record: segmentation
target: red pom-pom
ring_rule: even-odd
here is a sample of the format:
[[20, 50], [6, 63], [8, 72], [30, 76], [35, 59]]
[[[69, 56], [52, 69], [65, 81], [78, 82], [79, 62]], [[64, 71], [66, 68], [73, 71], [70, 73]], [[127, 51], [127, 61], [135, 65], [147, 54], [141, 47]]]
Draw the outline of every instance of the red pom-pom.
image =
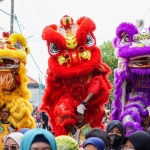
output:
[[9, 32], [3, 32], [2, 34], [3, 38], [9, 38], [10, 34]]

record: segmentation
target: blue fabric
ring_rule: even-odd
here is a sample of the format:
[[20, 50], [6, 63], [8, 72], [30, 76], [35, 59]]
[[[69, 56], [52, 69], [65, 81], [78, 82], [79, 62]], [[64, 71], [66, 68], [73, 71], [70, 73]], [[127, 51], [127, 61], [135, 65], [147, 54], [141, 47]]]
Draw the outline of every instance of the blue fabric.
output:
[[52, 133], [44, 129], [40, 129], [38, 128], [36, 129], [31, 129], [27, 132], [25, 133], [22, 139], [20, 147], [20, 150], [30, 150], [30, 148], [32, 144], [33, 140], [34, 142], [35, 137], [39, 135], [43, 135], [47, 140], [49, 143], [52, 149], [53, 150], [57, 150], [56, 143], [55, 139]]
[[42, 135], [37, 135], [32, 142], [32, 144], [38, 142], [43, 142], [49, 144], [49, 141]]
[[90, 144], [94, 145], [98, 150], [104, 150], [105, 149], [105, 145], [103, 141], [99, 138], [95, 137], [91, 137], [91, 138], [86, 139], [84, 143], [83, 144], [83, 149], [86, 145]]
[[19, 132], [23, 134], [29, 130], [31, 129], [27, 128], [22, 128]]

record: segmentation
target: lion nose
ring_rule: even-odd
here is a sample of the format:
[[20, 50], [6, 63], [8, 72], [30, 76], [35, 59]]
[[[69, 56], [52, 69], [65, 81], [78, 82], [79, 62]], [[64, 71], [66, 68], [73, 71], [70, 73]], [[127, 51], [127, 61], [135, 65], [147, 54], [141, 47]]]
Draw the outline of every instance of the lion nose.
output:
[[75, 50], [73, 51], [71, 51], [70, 54], [70, 59], [72, 64], [76, 64], [79, 63], [80, 59], [79, 58], [78, 52]]

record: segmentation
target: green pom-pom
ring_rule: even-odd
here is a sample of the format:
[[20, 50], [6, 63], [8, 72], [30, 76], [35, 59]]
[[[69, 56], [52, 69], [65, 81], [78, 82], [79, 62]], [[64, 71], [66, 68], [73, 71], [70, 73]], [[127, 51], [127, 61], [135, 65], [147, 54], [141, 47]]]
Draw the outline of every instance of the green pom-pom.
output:
[[55, 138], [56, 140], [57, 146], [57, 150], [78, 150], [79, 148], [78, 143], [75, 141], [77, 140], [75, 140], [71, 137], [63, 135], [61, 136], [59, 136]]

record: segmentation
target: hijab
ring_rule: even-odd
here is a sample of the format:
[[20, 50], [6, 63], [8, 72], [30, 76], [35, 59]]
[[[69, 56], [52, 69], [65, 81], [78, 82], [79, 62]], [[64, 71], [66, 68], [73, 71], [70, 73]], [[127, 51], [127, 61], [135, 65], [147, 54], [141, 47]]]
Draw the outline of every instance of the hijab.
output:
[[121, 145], [124, 145], [128, 139], [130, 142], [131, 142], [135, 149], [136, 150], [150, 150], [150, 138], [149, 134], [144, 131], [137, 131], [128, 136], [124, 138], [122, 142], [121, 141]]
[[116, 120], [113, 120], [111, 121], [107, 124], [106, 129], [107, 133], [109, 133], [113, 128], [117, 126], [121, 134], [121, 136], [120, 136], [116, 134], [109, 134], [109, 135], [113, 140], [113, 144], [110, 146], [112, 149], [119, 150], [121, 149], [121, 145], [120, 144], [124, 136], [124, 129], [123, 125], [120, 121]]
[[90, 144], [94, 145], [98, 150], [104, 150], [105, 148], [104, 142], [99, 138], [95, 137], [91, 137], [91, 138], [86, 139], [84, 143], [83, 144], [83, 149], [86, 145]]
[[18, 132], [14, 132], [10, 134], [9, 135], [4, 137], [4, 146], [8, 138], [12, 138], [18, 145], [19, 146], [20, 146], [21, 140], [23, 136], [23, 134]]
[[116, 125], [118, 127], [123, 137], [124, 133], [124, 129], [123, 125], [120, 121], [116, 120], [113, 120], [111, 121], [107, 124], [106, 129], [107, 133], [109, 133]]
[[[44, 129], [40, 128], [41, 129], [37, 128], [35, 129], [31, 129], [26, 132], [23, 137], [21, 142], [20, 149], [21, 150], [30, 150], [31, 145], [35, 142], [40, 142], [40, 141], [42, 142], [44, 141], [49, 142], [47, 143], [51, 146], [52, 150], [57, 150], [56, 143], [55, 139], [52, 133]], [[42, 137], [43, 135], [43, 139]]]

